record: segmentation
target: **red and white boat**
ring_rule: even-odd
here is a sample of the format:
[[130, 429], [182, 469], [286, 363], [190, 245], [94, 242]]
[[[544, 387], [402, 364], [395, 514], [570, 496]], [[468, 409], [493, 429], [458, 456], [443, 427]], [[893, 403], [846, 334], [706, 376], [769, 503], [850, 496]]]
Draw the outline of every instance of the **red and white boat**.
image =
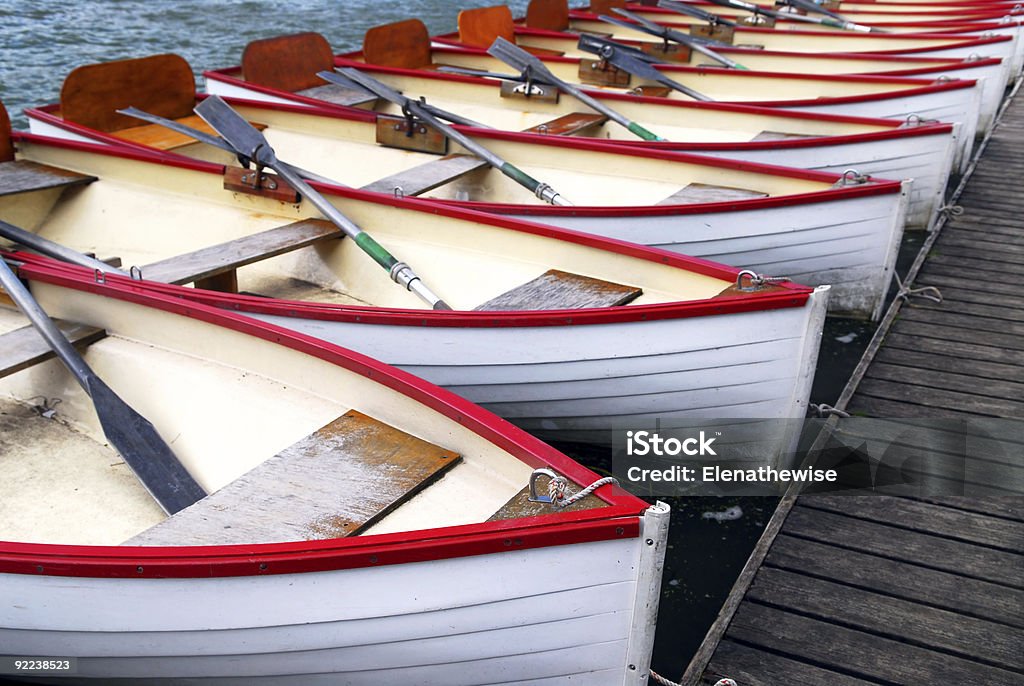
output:
[[518, 683], [647, 684], [668, 522], [668, 506], [648, 504], [609, 484], [567, 508], [526, 501], [531, 474], [541, 467], [566, 478], [568, 494], [594, 483], [598, 476], [517, 428], [447, 391], [357, 353], [256, 320], [140, 288], [138, 282], [113, 276], [99, 283], [92, 272], [28, 255], [14, 256], [35, 297], [79, 341], [86, 361], [125, 401], [148, 418], [208, 495], [168, 517], [104, 440], [92, 403], [15, 310], [0, 306], [0, 442], [5, 469], [0, 499], [0, 656], [6, 660], [59, 655], [45, 679], [62, 683], [138, 683], [371, 684], [407, 682], [440, 686], [510, 680]]

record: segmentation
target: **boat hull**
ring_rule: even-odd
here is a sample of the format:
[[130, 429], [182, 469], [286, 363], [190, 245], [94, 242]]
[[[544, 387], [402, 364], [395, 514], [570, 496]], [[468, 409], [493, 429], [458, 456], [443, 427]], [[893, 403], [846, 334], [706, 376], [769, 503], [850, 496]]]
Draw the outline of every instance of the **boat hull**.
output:
[[[0, 643], [6, 656], [55, 655], [77, 658], [76, 673], [59, 683], [88, 683], [114, 679], [126, 684], [232, 683], [275, 684], [373, 684], [406, 682], [442, 686], [510, 681], [526, 684], [560, 684], [571, 673], [573, 684], [643, 683], [635, 673], [646, 674], [646, 662], [633, 660], [652, 644], [653, 630], [630, 637], [636, 600], [650, 594], [648, 586], [660, 587], [660, 560], [651, 560], [642, 541], [656, 536], [655, 527], [647, 522], [638, 538], [587, 542], [441, 560], [308, 573], [218, 578], [125, 579], [0, 574]], [[664, 527], [655, 539], [664, 554]]]
[[[715, 418], [784, 418], [805, 416], [829, 287], [819, 287], [802, 308], [630, 323], [573, 324], [571, 331], [560, 327], [517, 327], [512, 334], [515, 346], [503, 344], [496, 331], [481, 328], [393, 327], [284, 314], [247, 310], [252, 316], [362, 351], [369, 351], [392, 364], [456, 392], [536, 434], [560, 440], [610, 442], [610, 431], [647, 426], [673, 419]], [[221, 306], [234, 306], [222, 299]]]

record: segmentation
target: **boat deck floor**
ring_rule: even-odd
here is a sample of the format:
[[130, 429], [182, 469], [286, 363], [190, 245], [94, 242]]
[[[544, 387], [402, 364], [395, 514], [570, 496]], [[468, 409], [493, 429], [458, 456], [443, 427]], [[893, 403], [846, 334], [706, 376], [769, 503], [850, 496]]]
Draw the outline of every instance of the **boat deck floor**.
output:
[[[964, 419], [1010, 429], [1008, 447], [999, 455], [981, 441], [963, 441], [956, 452], [912, 442], [924, 457], [920, 476], [956, 485], [965, 495], [940, 495], [907, 488], [907, 496], [786, 496], [682, 682], [708, 684], [728, 676], [744, 686], [791, 684], [962, 684], [1013, 685], [1024, 683], [1024, 501], [1019, 419], [1024, 418], [1024, 343], [1024, 291], [1012, 280], [1024, 272], [1024, 201], [1009, 183], [1024, 166], [1024, 100], [1011, 101], [959, 199], [965, 212], [946, 224], [930, 249], [913, 285], [941, 287], [942, 304], [916, 298], [902, 306], [854, 392], [845, 391], [839, 405], [866, 417], [941, 418], [943, 430]], [[952, 481], [951, 465], [958, 456], [958, 481]]]
[[[64, 544], [115, 545], [163, 520], [165, 515], [118, 454], [109, 447], [95, 441], [57, 419], [46, 418], [31, 405], [0, 397], [0, 472], [4, 475], [0, 482], [0, 540]], [[32, 484], [45, 484], [46, 488], [26, 487]]]

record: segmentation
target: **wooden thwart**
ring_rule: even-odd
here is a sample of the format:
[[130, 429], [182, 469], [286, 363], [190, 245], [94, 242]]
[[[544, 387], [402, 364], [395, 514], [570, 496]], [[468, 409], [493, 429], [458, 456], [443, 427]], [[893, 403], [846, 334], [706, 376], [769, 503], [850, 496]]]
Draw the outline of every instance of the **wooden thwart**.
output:
[[330, 83], [295, 91], [295, 94], [336, 105], [353, 107], [368, 104], [374, 104], [379, 100], [376, 96], [360, 89], [348, 88], [335, 84]]
[[768, 197], [767, 193], [748, 189], [713, 185], [700, 183], [691, 183], [658, 203], [660, 205], [694, 204], [720, 202], [731, 202], [756, 198]]
[[[54, 357], [54, 352], [31, 324], [0, 335], [0, 379]], [[58, 327], [73, 345], [85, 346], [102, 338], [106, 335], [104, 330], [72, 322], [54, 320]]]
[[97, 178], [25, 160], [16, 161], [0, 162], [0, 196], [16, 194], [53, 188], [89, 184]]
[[470, 173], [489, 166], [486, 162], [475, 157], [466, 155], [452, 155], [430, 161], [412, 168], [384, 178], [362, 187], [363, 190], [387, 193], [395, 193], [397, 187], [404, 196], [415, 196], [456, 180]]
[[540, 276], [490, 300], [474, 309], [480, 311], [493, 311], [573, 309], [607, 307], [627, 304], [642, 294], [642, 289], [558, 270], [549, 270]]
[[[195, 139], [190, 136], [180, 133], [158, 124], [151, 124], [118, 130], [112, 134], [120, 139], [163, 150], [168, 150], [195, 143]], [[214, 136], [218, 134], [197, 115], [193, 115], [177, 118], [176, 122]], [[262, 130], [267, 126], [254, 124], [258, 128]]]
[[568, 136], [582, 134], [597, 128], [607, 122], [608, 118], [604, 115], [587, 113], [573, 112], [536, 126], [524, 130], [524, 132]]
[[342, 235], [334, 225], [324, 220], [308, 219], [156, 262], [142, 268], [142, 277], [148, 280], [177, 284], [184, 284], [225, 274], [245, 265], [302, 248], [323, 240], [340, 238]]
[[388, 514], [437, 479], [462, 459], [458, 454], [422, 440], [352, 409], [201, 501], [126, 542], [131, 545], [215, 545], [331, 539], [355, 535]]

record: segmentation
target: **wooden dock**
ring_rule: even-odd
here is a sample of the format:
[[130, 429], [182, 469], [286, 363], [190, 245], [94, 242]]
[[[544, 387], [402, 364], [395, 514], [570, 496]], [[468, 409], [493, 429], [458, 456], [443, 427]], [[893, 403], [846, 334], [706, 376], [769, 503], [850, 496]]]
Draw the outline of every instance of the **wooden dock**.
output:
[[[974, 483], [972, 490], [985, 496], [785, 496], [726, 604], [682, 680], [684, 685], [711, 684], [726, 676], [743, 686], [953, 684], [1017, 685], [1024, 683], [1024, 497], [1001, 495], [1019, 487], [1024, 466], [1024, 443], [1000, 468], [1012, 476]], [[1016, 97], [1007, 107], [959, 197], [963, 213], [948, 220], [935, 240], [930, 239], [910, 273], [915, 288], [933, 286], [942, 290], [942, 303], [914, 297], [892, 308], [868, 354], [837, 406], [857, 415], [880, 417], [1024, 418], [1024, 196], [1017, 179], [1024, 177], [1024, 101]]]

